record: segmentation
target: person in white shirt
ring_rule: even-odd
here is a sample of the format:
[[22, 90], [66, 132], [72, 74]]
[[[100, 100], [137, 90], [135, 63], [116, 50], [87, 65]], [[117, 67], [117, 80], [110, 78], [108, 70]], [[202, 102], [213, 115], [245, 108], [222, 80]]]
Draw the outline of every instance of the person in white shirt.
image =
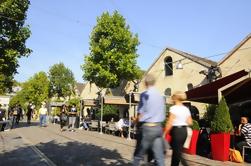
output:
[[180, 162], [185, 166], [189, 165], [188, 164], [182, 156], [182, 151], [187, 135], [187, 126], [192, 125], [192, 121], [191, 114], [189, 110], [186, 106], [183, 105], [183, 101], [186, 100], [186, 94], [183, 92], [178, 91], [173, 94], [171, 98], [174, 104], [174, 106], [170, 107], [169, 116], [167, 120], [167, 122], [164, 134], [165, 135], [169, 132], [172, 138], [171, 141], [171, 145], [173, 152], [172, 157], [171, 166], [178, 166]]
[[41, 108], [39, 109], [40, 121], [40, 127], [46, 127], [46, 120], [47, 112], [48, 112], [46, 107], [46, 103], [44, 102], [43, 101]]
[[123, 132], [124, 127], [125, 127], [129, 126], [125, 123], [125, 119], [123, 118], [121, 118], [116, 124], [116, 126], [119, 132], [120, 132], [120, 136], [123, 138], [124, 137]]

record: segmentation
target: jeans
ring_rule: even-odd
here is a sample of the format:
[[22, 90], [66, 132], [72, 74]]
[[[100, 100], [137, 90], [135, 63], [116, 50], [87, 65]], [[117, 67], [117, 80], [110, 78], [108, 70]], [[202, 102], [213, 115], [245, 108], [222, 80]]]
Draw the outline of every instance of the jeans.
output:
[[180, 162], [180, 160], [183, 166], [187, 166], [188, 165], [185, 159], [183, 158], [182, 153], [183, 146], [185, 142], [187, 135], [187, 128], [185, 127], [173, 127], [171, 131], [172, 141], [171, 140], [171, 145], [173, 152], [172, 157], [171, 166], [178, 166]]
[[46, 115], [40, 114], [40, 127], [47, 125], [46, 124]]
[[156, 161], [158, 166], [164, 166], [164, 150], [162, 134], [162, 127], [160, 126], [149, 127], [143, 125], [141, 129], [142, 129], [142, 139], [140, 145], [140, 149], [139, 147], [138, 152], [135, 153], [133, 164], [134, 166], [138, 166], [139, 165], [141, 160], [143, 160], [144, 156], [147, 152], [151, 148], [154, 154], [154, 157]]
[[76, 117], [69, 117], [69, 128], [70, 128], [74, 129], [76, 120]]

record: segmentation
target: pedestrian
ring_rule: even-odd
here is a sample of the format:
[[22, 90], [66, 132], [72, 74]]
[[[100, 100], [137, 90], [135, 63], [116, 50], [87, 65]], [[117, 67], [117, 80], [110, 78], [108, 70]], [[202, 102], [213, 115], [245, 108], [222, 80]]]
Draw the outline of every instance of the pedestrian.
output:
[[39, 110], [39, 115], [40, 123], [40, 127], [46, 127], [46, 120], [47, 112], [48, 112], [46, 107], [46, 103], [44, 102], [42, 102], [41, 108]]
[[68, 125], [69, 131], [76, 131], [74, 130], [75, 126], [75, 125], [77, 113], [76, 105], [74, 103], [68, 113], [69, 119], [69, 127]]
[[21, 104], [18, 104], [16, 108], [17, 113], [16, 114], [16, 125], [18, 125], [20, 120], [21, 119], [23, 110], [22, 109]]
[[61, 107], [60, 118], [60, 127], [61, 133], [63, 131], [63, 127], [66, 125], [68, 117], [67, 116], [67, 107], [65, 104]]
[[147, 153], [150, 148], [153, 151], [154, 155], [154, 159], [156, 160], [156, 164], [159, 166], [164, 166], [164, 147], [162, 135], [163, 135], [162, 128], [162, 122], [164, 121], [165, 117], [165, 101], [163, 96], [154, 88], [155, 80], [154, 76], [152, 75], [147, 75], [145, 78], [144, 82], [147, 89], [147, 90], [140, 95], [140, 100], [139, 105], [137, 111], [137, 115], [136, 121], [137, 121], [142, 124], [140, 127], [141, 133], [142, 131], [142, 136], [141, 141], [139, 147], [135, 153], [134, 154], [133, 166], [138, 166], [143, 159], [145, 154]]
[[[5, 121], [6, 119], [6, 114], [5, 116], [6, 113], [4, 108], [3, 110], [1, 103], [0, 105], [0, 121]], [[2, 123], [1, 125], [0, 123], [1, 128], [0, 126], [0, 131], [4, 131], [4, 129], [6, 125], [6, 123]]]
[[192, 124], [192, 119], [191, 114], [189, 110], [186, 106], [183, 105], [183, 101], [186, 100], [186, 95], [184, 92], [176, 91], [171, 97], [174, 106], [170, 107], [169, 116], [167, 120], [166, 126], [165, 129], [164, 136], [169, 133], [170, 133], [172, 139], [171, 140], [171, 146], [173, 151], [172, 156], [171, 166], [178, 166], [180, 162], [185, 166], [187, 166], [188, 165], [185, 159], [183, 158], [182, 153], [183, 146], [187, 137], [187, 127]]
[[27, 107], [27, 114], [26, 112], [27, 120], [27, 124], [30, 124], [31, 123], [31, 119], [33, 111], [32, 107], [33, 107], [31, 102], [30, 102]]
[[15, 120], [14, 117], [13, 112], [14, 114], [14, 107], [12, 106], [11, 105], [8, 109], [8, 117], [10, 128], [11, 129], [13, 129]]

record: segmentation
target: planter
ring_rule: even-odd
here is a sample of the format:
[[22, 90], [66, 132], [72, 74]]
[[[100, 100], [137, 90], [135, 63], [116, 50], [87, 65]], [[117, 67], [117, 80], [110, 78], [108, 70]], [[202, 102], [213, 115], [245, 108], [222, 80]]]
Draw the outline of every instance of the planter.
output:
[[186, 153], [193, 155], [197, 154], [196, 153], [197, 146], [197, 142], [199, 134], [199, 130], [193, 130], [192, 136], [189, 148], [187, 150], [186, 147], [183, 151]]
[[230, 134], [228, 133], [221, 133], [217, 134], [211, 134], [210, 139], [211, 137], [211, 147], [212, 155], [212, 159], [217, 160], [224, 161], [228, 161], [229, 157], [230, 140]]

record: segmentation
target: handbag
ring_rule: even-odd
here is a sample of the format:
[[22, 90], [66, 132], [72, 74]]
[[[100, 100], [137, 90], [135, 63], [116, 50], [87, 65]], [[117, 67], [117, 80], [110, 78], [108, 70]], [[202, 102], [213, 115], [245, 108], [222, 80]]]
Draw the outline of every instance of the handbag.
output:
[[61, 116], [61, 120], [63, 121], [67, 121], [67, 115], [63, 114]]
[[234, 149], [231, 149], [230, 147], [229, 152], [229, 160], [233, 162], [242, 163], [244, 162], [242, 157], [239, 151]]
[[190, 127], [186, 127], [187, 129], [187, 137], [183, 146], [184, 148], [188, 149], [190, 146], [190, 144], [192, 137], [193, 132], [191, 128]]

